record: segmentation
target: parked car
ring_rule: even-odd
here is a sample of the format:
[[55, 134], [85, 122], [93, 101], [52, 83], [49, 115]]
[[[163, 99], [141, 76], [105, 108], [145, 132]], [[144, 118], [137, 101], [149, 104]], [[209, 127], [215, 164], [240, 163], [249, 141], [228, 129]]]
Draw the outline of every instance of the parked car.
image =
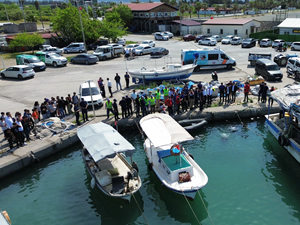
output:
[[165, 49], [167, 48], [159, 47], [155, 47], [157, 48], [152, 48], [151, 53], [150, 51], [150, 56], [154, 57], [158, 57], [162, 56], [167, 55], [169, 54], [169, 50]]
[[206, 38], [211, 36], [209, 35], [197, 35], [195, 38], [195, 42], [199, 42], [198, 43], [200, 42], [198, 41]]
[[279, 44], [280, 42], [282, 45], [283, 46], [285, 42], [285, 41], [281, 39], [278, 39], [274, 40], [272, 44], [272, 48], [277, 47]]
[[84, 43], [73, 43], [69, 45], [68, 46], [63, 48], [64, 53], [70, 53], [77, 52], [75, 53], [80, 52], [78, 53], [86, 52], [85, 46]]
[[260, 47], [268, 47], [272, 46], [272, 40], [267, 38], [262, 39], [259, 43]]
[[88, 65], [89, 64], [97, 63], [99, 61], [98, 57], [92, 54], [80, 54], [70, 59], [70, 62], [76, 64], [74, 63], [84, 64]]
[[155, 41], [150, 40], [146, 40], [144, 41], [139, 45], [142, 46], [148, 46], [155, 47]]
[[89, 47], [91, 50], [95, 50], [97, 47], [98, 46], [106, 45], [109, 44], [109, 41], [105, 39], [100, 39], [102, 40], [97, 40], [97, 41], [89, 45]]
[[233, 35], [229, 35], [225, 37], [221, 40], [222, 45], [223, 44], [231, 44], [231, 40], [236, 36]]
[[160, 34], [155, 34], [154, 38], [156, 39], [154, 40], [159, 40], [168, 41], [169, 40], [169, 36], [164, 34], [158, 33]]
[[258, 59], [257, 61], [256, 59], [255, 69], [255, 73], [262, 76], [267, 80], [282, 80], [283, 75], [278, 65], [274, 62], [268, 59]]
[[39, 71], [43, 71], [46, 70], [46, 64], [40, 60], [37, 56], [33, 55], [29, 55], [23, 54], [25, 55], [17, 55], [16, 58], [16, 64], [19, 65], [26, 65], [32, 68], [35, 72]]
[[214, 36], [210, 36], [218, 41], [216, 42], [221, 42], [222, 38], [222, 37], [218, 35], [212, 35]]
[[34, 70], [30, 67], [25, 65], [15, 65], [17, 66], [13, 66], [1, 71], [1, 77], [4, 78], [8, 77], [9, 78], [14, 78], [23, 79], [28, 77], [32, 77], [32, 79], [35, 75], [35, 74]]
[[124, 38], [119, 38], [117, 42], [117, 44], [125, 46], [126, 44], [126, 39]]
[[110, 43], [112, 44], [108, 44], [108, 46], [112, 46], [113, 48], [117, 48], [115, 47], [119, 48], [123, 48], [123, 45], [122, 45], [115, 43]]
[[148, 45], [149, 46], [141, 46], [141, 45], [135, 48], [135, 54], [138, 55], [150, 54], [153, 48], [152, 47]]
[[165, 31], [161, 33], [169, 36], [169, 38], [173, 38], [174, 36], [174, 34], [168, 31]]
[[123, 51], [124, 55], [126, 50], [131, 50], [129, 49], [133, 50], [131, 49], [135, 48], [139, 46], [139, 44], [131, 44], [127, 45], [124, 49], [124, 53]]
[[183, 40], [186, 41], [196, 40], [195, 39], [196, 37], [195, 36], [191, 34], [186, 34], [188, 35], [183, 36]]
[[212, 45], [216, 45], [217, 43], [216, 39], [212, 38], [205, 38], [203, 39], [198, 41], [198, 44], [201, 45], [207, 45], [211, 46]]
[[43, 62], [47, 65], [51, 65], [55, 67], [60, 66], [66, 66], [67, 64], [67, 59], [64, 57], [55, 53], [49, 53], [41, 51], [37, 52], [34, 54]]
[[62, 55], [63, 51], [60, 49], [56, 47], [49, 47], [51, 48], [47, 48], [43, 50], [43, 52], [48, 53], [55, 53], [61, 55]]
[[241, 37], [234, 37], [231, 42], [231, 45], [237, 45], [242, 44], [243, 40]]
[[242, 48], [250, 47], [248, 48], [252, 47], [255, 47], [256, 45], [256, 40], [253, 38], [248, 38], [244, 39], [241, 45]]
[[296, 57], [291, 57], [293, 58], [289, 58], [287, 61], [287, 64], [286, 67], [288, 71], [290, 69], [295, 72], [300, 73], [300, 58]]
[[291, 45], [291, 49], [292, 51], [299, 50], [300, 50], [300, 42], [293, 42]]
[[[82, 83], [79, 88], [79, 95], [80, 99], [83, 98], [88, 104], [89, 107], [90, 105], [91, 107], [92, 103], [91, 99], [94, 99], [93, 100], [94, 105], [102, 106], [103, 104], [103, 98], [101, 94], [101, 92], [98, 86], [94, 82], [90, 82], [90, 84], [88, 82]], [[92, 98], [91, 98], [91, 94], [92, 94]]]

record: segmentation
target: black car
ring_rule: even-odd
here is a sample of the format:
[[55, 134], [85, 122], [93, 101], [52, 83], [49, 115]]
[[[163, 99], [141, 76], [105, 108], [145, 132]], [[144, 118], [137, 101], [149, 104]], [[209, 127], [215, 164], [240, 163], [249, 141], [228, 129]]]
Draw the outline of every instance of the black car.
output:
[[256, 45], [256, 40], [253, 38], [248, 38], [244, 39], [241, 45], [242, 48], [245, 48], [250, 47], [248, 48], [252, 47], [255, 47]]
[[156, 47], [158, 48], [153, 48], [151, 52], [150, 51], [150, 56], [156, 57], [160, 57], [166, 55], [170, 54], [169, 53], [169, 50], [165, 49], [167, 48], [160, 47]]
[[98, 57], [92, 54], [82, 54], [78, 55], [70, 59], [70, 62], [74, 64], [78, 63], [81, 64], [87, 64], [85, 65], [93, 64], [97, 63], [99, 61]]
[[198, 35], [197, 37], [196, 35], [195, 42], [199, 42], [197, 41], [204, 39], [208, 37], [210, 37], [210, 35]]
[[105, 39], [101, 40], [98, 40], [95, 42], [89, 45], [89, 47], [91, 50], [95, 50], [97, 47], [98, 46], [107, 45], [109, 43], [108, 40], [103, 40]]

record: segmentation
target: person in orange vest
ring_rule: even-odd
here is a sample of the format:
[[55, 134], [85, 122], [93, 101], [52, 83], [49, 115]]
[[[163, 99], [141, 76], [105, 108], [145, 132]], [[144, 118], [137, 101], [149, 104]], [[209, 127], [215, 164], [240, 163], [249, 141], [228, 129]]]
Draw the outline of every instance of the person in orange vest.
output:
[[36, 108], [34, 109], [33, 110], [32, 117], [34, 121], [35, 124], [38, 123], [39, 116], [38, 109]]

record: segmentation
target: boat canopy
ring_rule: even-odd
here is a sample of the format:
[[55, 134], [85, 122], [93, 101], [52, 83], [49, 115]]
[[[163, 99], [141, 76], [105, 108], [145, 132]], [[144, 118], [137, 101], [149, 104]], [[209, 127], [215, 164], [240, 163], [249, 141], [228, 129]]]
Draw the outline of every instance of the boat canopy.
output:
[[140, 124], [143, 130], [153, 145], [156, 147], [182, 142], [195, 139], [189, 134], [189, 133], [170, 116], [166, 114], [150, 114], [140, 120]]
[[297, 102], [300, 98], [300, 85], [289, 85], [283, 88], [279, 89], [278, 89], [272, 92], [270, 97], [274, 99], [280, 106], [280, 107], [286, 111], [290, 111], [292, 105]]
[[87, 150], [91, 155], [95, 162], [96, 162], [108, 156], [116, 153], [125, 152], [126, 156], [132, 156], [135, 151], [135, 148], [117, 131], [109, 125], [101, 122], [100, 123], [88, 125], [82, 127], [77, 130], [77, 135]]

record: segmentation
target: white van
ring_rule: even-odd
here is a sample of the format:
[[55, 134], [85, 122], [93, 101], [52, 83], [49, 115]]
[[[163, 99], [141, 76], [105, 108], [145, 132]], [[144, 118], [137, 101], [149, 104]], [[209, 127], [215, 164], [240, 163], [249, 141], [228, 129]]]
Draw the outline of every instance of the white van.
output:
[[[194, 63], [198, 65], [194, 70], [196, 72], [200, 71], [200, 68], [213, 69], [223, 68], [232, 69], [233, 66], [236, 66], [236, 60], [226, 55], [227, 54], [218, 47], [214, 48], [192, 49], [182, 49], [181, 52], [181, 57], [182, 65], [192, 64]], [[195, 58], [198, 56], [198, 59]]]
[[[79, 88], [79, 92], [80, 102], [82, 97], [88, 104], [90, 107], [92, 104], [92, 100], [90, 99], [93, 99], [93, 104], [95, 105], [102, 106], [103, 104], [103, 98], [102, 96], [99, 88], [98, 85], [91, 81], [89, 87], [89, 83], [87, 82], [81, 84]], [[92, 98], [91, 96], [92, 94]]]
[[287, 63], [286, 67], [288, 69], [286, 70], [291, 69], [294, 71], [300, 72], [300, 58], [298, 57], [291, 57], [293, 58], [289, 58], [287, 62]]

